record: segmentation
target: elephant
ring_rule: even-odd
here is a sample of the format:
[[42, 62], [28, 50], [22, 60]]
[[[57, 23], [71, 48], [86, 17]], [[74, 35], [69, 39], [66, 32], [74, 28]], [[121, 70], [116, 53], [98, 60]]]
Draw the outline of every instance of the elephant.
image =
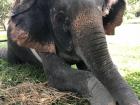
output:
[[[121, 76], [117, 70], [117, 68], [112, 61], [111, 57], [108, 50], [105, 34], [113, 34], [115, 27], [120, 25], [122, 21], [122, 17], [125, 9], [125, 0], [16, 0], [15, 4], [13, 8], [12, 15], [9, 21], [9, 25], [7, 33], [8, 41], [8, 46], [7, 53], [1, 54], [3, 57], [7, 57], [8, 61], [13, 64], [22, 64], [27, 62], [31, 64], [36, 64], [42, 66], [45, 74], [47, 75], [47, 80], [49, 85], [63, 91], [63, 90], [68, 91], [77, 92], [88, 99], [91, 105], [140, 105], [138, 102], [138, 98], [126, 82]], [[72, 64], [76, 64], [77, 68], [76, 70], [70, 67]]]

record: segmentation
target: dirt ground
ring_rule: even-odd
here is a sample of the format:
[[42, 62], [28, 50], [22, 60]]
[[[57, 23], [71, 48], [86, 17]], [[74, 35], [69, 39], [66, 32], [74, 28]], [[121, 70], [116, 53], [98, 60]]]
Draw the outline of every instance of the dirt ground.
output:
[[122, 24], [121, 26], [117, 27], [115, 31], [115, 35], [113, 36], [107, 36], [107, 42], [109, 43], [120, 44], [135, 45], [140, 45], [140, 24]]

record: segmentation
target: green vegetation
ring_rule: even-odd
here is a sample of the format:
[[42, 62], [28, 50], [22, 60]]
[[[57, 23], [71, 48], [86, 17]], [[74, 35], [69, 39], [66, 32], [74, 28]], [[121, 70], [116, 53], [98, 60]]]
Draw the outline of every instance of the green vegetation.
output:
[[[7, 38], [6, 32], [0, 32], [0, 41], [2, 40], [6, 40]], [[3, 48], [7, 47], [7, 42], [0, 42], [0, 43], [0, 48], [5, 47]]]
[[8, 38], [7, 37], [6, 32], [1, 32], [0, 35], [0, 40], [4, 40]]
[[9, 0], [0, 0], [0, 25], [2, 25], [5, 31], [6, 29], [6, 28], [5, 24], [6, 20], [9, 16], [9, 14], [11, 7], [11, 1]]
[[128, 0], [126, 1], [130, 4], [137, 4], [140, 0]]
[[[43, 69], [38, 67], [32, 66], [28, 64], [20, 65], [16, 65], [8, 64], [5, 60], [1, 60], [0, 58], [0, 98], [2, 97], [6, 98], [7, 101], [6, 102], [4, 101], [6, 104], [6, 105], [11, 105], [11, 104], [7, 104], [10, 100], [10, 103], [12, 103], [12, 105], [22, 105], [24, 102], [21, 101], [23, 100], [19, 100], [18, 101], [17, 96], [13, 103], [12, 101], [11, 101], [14, 96], [19, 95], [27, 94], [30, 96], [31, 96], [35, 97], [34, 92], [36, 92], [36, 94], [41, 94], [37, 96], [37, 98], [38, 98], [42, 97], [40, 95], [42, 95], [42, 91], [44, 96], [45, 94], [47, 98], [49, 95], [48, 93], [50, 92], [52, 95], [52, 92], [55, 96], [55, 92], [59, 93], [58, 92], [54, 90], [53, 89], [49, 90], [47, 86], [46, 87], [38, 88], [39, 87], [43, 85], [40, 83], [46, 83], [46, 78], [43, 72]], [[58, 94], [58, 96], [57, 95], [53, 98], [59, 97], [61, 97], [57, 99], [59, 100], [55, 100], [52, 105], [67, 105], [65, 104], [74, 105], [89, 105], [89, 104], [86, 99], [79, 98], [72, 94], [68, 95], [68, 93], [60, 93], [62, 96]], [[36, 101], [36, 99], [32, 99], [31, 103], [34, 105], [34, 104]], [[9, 93], [10, 91], [16, 91], [17, 93]], [[42, 100], [40, 98], [40, 101], [39, 102]], [[31, 90], [29, 89], [30, 87], [31, 89]], [[50, 98], [54, 99], [51, 97], [50, 97]], [[34, 88], [35, 86], [35, 90]], [[7, 94], [8, 92], [9, 94]], [[8, 97], [8, 100], [7, 98]]]
[[138, 96], [140, 100], [140, 72], [134, 72], [136, 73], [131, 73], [129, 74], [125, 77], [128, 82], [136, 93]]
[[125, 18], [130, 19], [135, 18], [135, 16], [136, 12], [140, 12], [140, 0], [127, 0], [127, 4], [128, 2], [127, 7], [125, 14]]
[[115, 63], [119, 69], [119, 73], [120, 72], [123, 77], [124, 75], [124, 77], [128, 83], [133, 89], [135, 91], [139, 98], [140, 100], [140, 64], [139, 66], [140, 58], [140, 53], [139, 55], [140, 49], [140, 45], [134, 46], [122, 45], [110, 44], [109, 46], [112, 57]]
[[0, 42], [0, 48], [6, 48], [7, 47], [7, 43], [3, 42]]
[[125, 72], [131, 72], [129, 73], [134, 72], [140, 72], [140, 64], [139, 66], [140, 58], [140, 53], [139, 55], [140, 49], [140, 45], [133, 45], [135, 46], [131, 45], [133, 46], [129, 45], [124, 45], [114, 44], [110, 44], [109, 47], [111, 49], [109, 49], [112, 56], [113, 60], [118, 67], [120, 71], [120, 72], [125, 74]]
[[42, 69], [37, 67], [32, 66], [27, 64], [21, 65], [13, 65], [9, 64], [5, 61], [4, 60], [0, 60], [0, 80], [6, 87], [15, 86], [20, 83], [25, 82], [33, 82], [31, 83], [45, 82], [46, 78], [45, 77]]

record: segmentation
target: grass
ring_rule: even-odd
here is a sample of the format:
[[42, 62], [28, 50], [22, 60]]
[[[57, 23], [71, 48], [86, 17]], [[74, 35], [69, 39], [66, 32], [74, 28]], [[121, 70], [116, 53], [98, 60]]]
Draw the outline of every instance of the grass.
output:
[[132, 72], [140, 72], [140, 67], [139, 63], [140, 61], [140, 52], [139, 54], [140, 50], [140, 45], [131, 46], [125, 45], [114, 44], [110, 44], [109, 47], [112, 58], [115, 63], [118, 67], [120, 71], [121, 72], [125, 71]]
[[[6, 105], [7, 105], [7, 103], [7, 102], [11, 103], [15, 105], [18, 105], [27, 104], [29, 100], [27, 99], [23, 101], [22, 98], [24, 97], [18, 98], [21, 94], [22, 95], [27, 98], [28, 96], [33, 97], [32, 100], [30, 100], [31, 103], [28, 105], [39, 105], [35, 103], [37, 99], [38, 101], [38, 103], [42, 103], [42, 101], [40, 100], [44, 99], [44, 98], [41, 97], [45, 97], [45, 99], [43, 102], [49, 103], [53, 102], [53, 105], [67, 105], [65, 104], [74, 105], [89, 105], [87, 101], [85, 99], [79, 98], [73, 94], [70, 94], [66, 92], [62, 93], [56, 90], [51, 89], [49, 90], [48, 91], [49, 87], [43, 85], [44, 83], [47, 84], [46, 82], [46, 78], [43, 72], [42, 68], [37, 67], [26, 64], [22, 65], [13, 65], [9, 64], [5, 61], [4, 60], [0, 60], [0, 100], [2, 96], [4, 96], [4, 100], [6, 100]], [[48, 98], [51, 98], [52, 101], [45, 100]], [[8, 97], [8, 101], [7, 101], [7, 97]], [[14, 99], [14, 101], [11, 100]], [[8, 105], [12, 105], [10, 104], [8, 104]], [[45, 105], [44, 104], [40, 104], [43, 105]], [[19, 96], [14, 96], [17, 95]], [[53, 101], [54, 99], [54, 103]], [[34, 94], [35, 93], [37, 94]], [[47, 105], [49, 104], [46, 104]]]
[[119, 71], [121, 74], [125, 79], [128, 83], [133, 89], [136, 93], [140, 100], [140, 63], [139, 65], [140, 59], [140, 45], [131, 46], [125, 45], [113, 44], [109, 44], [109, 49], [113, 60], [117, 66], [119, 70]]
[[7, 39], [6, 32], [2, 31], [1, 33], [0, 31], [0, 40], [2, 40]]
[[139, 98], [140, 100], [140, 72], [136, 72], [128, 74], [125, 78], [133, 89], [135, 91]]
[[[6, 40], [7, 39], [6, 32], [1, 32], [0, 30], [0, 41], [2, 40]], [[7, 45], [7, 43], [3, 42], [0, 42], [0, 47], [0, 48], [8, 46]]]
[[[117, 44], [109, 44], [109, 50], [111, 54], [113, 60], [117, 66], [122, 76], [126, 79], [130, 86], [131, 86], [138, 96], [140, 99], [140, 64], [139, 66], [140, 58], [140, 46], [138, 45], [132, 46]], [[36, 85], [36, 84], [45, 83], [46, 81], [45, 75], [44, 74], [42, 70], [42, 68], [35, 67], [27, 64], [23, 65], [13, 65], [9, 64], [5, 61], [4, 60], [0, 60], [0, 98], [1, 100], [1, 95], [3, 95], [3, 92], [1, 92], [1, 89], [5, 90], [9, 88], [14, 88], [20, 84], [30, 82], [32, 87], [32, 83]], [[72, 97], [68, 97], [70, 98], [64, 99], [64, 98], [56, 100], [52, 105], [88, 105], [87, 101], [85, 101], [85, 100]], [[6, 47], [6, 43], [0, 43], [0, 47]], [[0, 34], [0, 39], [6, 38], [4, 34], [1, 36]], [[20, 105], [22, 104], [20, 101], [13, 105]], [[39, 92], [42, 91], [45, 93], [46, 91], [40, 89]]]
[[6, 48], [7, 47], [7, 43], [5, 42], [0, 42], [0, 48]]
[[37, 68], [39, 67], [32, 66], [28, 64], [20, 65], [13, 65], [9, 64], [5, 61], [4, 60], [0, 60], [0, 80], [6, 87], [15, 86], [20, 83], [25, 82], [29, 82], [36, 83], [45, 82], [46, 79], [43, 72], [42, 68]]

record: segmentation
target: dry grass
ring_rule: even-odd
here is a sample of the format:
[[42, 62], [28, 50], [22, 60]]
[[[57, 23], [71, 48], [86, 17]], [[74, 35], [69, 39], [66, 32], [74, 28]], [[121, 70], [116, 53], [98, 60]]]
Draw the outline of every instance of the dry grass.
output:
[[61, 92], [55, 89], [48, 86], [46, 82], [47, 80], [44, 74], [42, 70], [41, 72], [41, 68], [35, 67], [27, 64], [23, 65], [13, 65], [9, 64], [5, 61], [4, 60], [0, 60], [0, 105], [89, 105], [89, 103], [86, 99], [80, 98], [77, 96], [75, 95], [78, 95], [73, 93], [67, 92]]
[[57, 101], [62, 100], [68, 100], [69, 97], [72, 97], [76, 99], [80, 99], [73, 94], [74, 93], [66, 92], [60, 92], [57, 90], [48, 86], [47, 83], [42, 84], [44, 83], [35, 84], [27, 82], [25, 83], [24, 83], [17, 85], [17, 86], [1, 90], [3, 95], [0, 97], [2, 101], [1, 100], [0, 104], [5, 105], [51, 105]]

